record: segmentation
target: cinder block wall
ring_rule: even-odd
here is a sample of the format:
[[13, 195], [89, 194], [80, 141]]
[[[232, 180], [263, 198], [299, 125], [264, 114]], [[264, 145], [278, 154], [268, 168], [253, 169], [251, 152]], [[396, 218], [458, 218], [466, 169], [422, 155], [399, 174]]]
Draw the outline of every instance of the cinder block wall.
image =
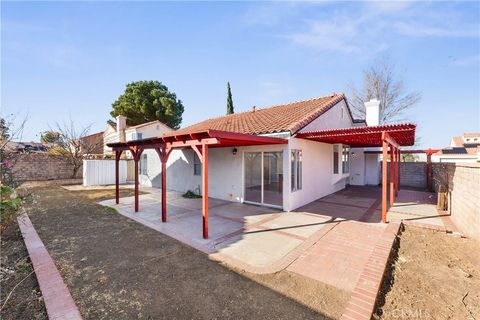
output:
[[452, 219], [456, 226], [467, 236], [480, 240], [480, 164], [476, 163], [469, 164], [439, 163], [433, 163], [433, 176], [434, 190], [438, 191], [440, 186], [445, 186], [449, 192], [449, 210]]
[[[418, 188], [422, 189], [426, 189], [427, 185], [426, 176], [426, 162], [402, 162], [400, 166], [400, 185], [402, 186]], [[390, 178], [390, 163], [388, 163], [387, 168], [387, 182]], [[381, 167], [380, 169], [380, 177], [381, 175]]]
[[[11, 161], [12, 165], [12, 171], [14, 176], [17, 181], [36, 181], [47, 180], [68, 179], [72, 178], [73, 166], [65, 156], [56, 156], [44, 154], [31, 153], [33, 154], [19, 154]], [[82, 168], [80, 168], [76, 178], [82, 178]]]

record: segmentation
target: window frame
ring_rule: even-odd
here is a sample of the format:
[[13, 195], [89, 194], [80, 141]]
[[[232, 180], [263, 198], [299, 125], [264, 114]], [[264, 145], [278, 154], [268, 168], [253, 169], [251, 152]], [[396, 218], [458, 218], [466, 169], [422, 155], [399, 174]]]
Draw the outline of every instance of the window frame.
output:
[[197, 154], [197, 153], [193, 151], [194, 156], [193, 163], [193, 175], [196, 176], [201, 176], [202, 172], [202, 165], [200, 159]]
[[351, 150], [350, 146], [346, 145], [342, 145], [342, 174], [349, 174], [350, 172], [350, 164], [351, 156], [350, 152]]
[[143, 153], [139, 161], [139, 168], [138, 168], [140, 176], [141, 175], [148, 175], [148, 155], [145, 153]]
[[339, 174], [340, 170], [339, 171], [340, 166], [340, 162], [339, 159], [340, 155], [339, 148], [340, 147], [338, 144], [334, 144], [333, 147], [333, 174]]
[[291, 175], [290, 179], [291, 183], [291, 189], [290, 187], [291, 192], [295, 192], [301, 190], [302, 190], [303, 180], [303, 161], [302, 156], [303, 158], [302, 150], [298, 149], [292, 149], [291, 152]]

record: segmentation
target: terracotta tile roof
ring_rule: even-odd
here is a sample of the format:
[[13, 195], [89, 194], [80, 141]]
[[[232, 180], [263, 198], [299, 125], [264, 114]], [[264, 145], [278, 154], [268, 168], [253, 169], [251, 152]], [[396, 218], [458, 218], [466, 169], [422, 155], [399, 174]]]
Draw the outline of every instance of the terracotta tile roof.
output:
[[480, 133], [464, 133], [463, 137], [464, 136], [466, 138], [471, 138], [480, 137]]
[[295, 133], [323, 113], [345, 98], [344, 93], [336, 93], [331, 95], [300, 101], [258, 109], [233, 114], [209, 119], [186, 127], [174, 132], [181, 134], [190, 132], [206, 130], [215, 130], [251, 134], [260, 134], [286, 132]]

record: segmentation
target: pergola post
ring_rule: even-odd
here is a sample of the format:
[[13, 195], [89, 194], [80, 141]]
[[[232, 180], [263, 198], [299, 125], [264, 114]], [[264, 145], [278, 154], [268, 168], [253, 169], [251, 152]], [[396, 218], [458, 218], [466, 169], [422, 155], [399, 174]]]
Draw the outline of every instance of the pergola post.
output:
[[135, 212], [139, 212], [139, 172], [138, 163], [139, 161], [143, 150], [136, 146], [130, 147], [130, 149], [134, 159], [135, 188], [134, 190], [135, 208]]
[[398, 177], [397, 175], [398, 181], [398, 188], [399, 192], [401, 189], [401, 185], [400, 187], [401, 183], [401, 152], [399, 148], [398, 150]]
[[166, 197], [167, 191], [166, 193], [167, 187], [166, 183], [167, 169], [167, 163], [169, 155], [171, 151], [171, 147], [165, 144], [161, 147], [156, 147], [155, 149], [161, 161], [161, 171], [162, 169], [161, 176], [162, 184], [161, 193], [162, 191], [161, 200], [162, 206], [161, 210], [162, 222], [166, 222], [167, 218], [167, 201]]
[[203, 157], [202, 164], [202, 188], [203, 192], [202, 197], [202, 209], [203, 231], [203, 238], [208, 239], [208, 145], [202, 143], [202, 153]]
[[388, 149], [387, 151], [388, 146], [386, 141], [385, 138], [385, 134], [383, 131], [382, 136], [382, 222], [386, 224], [387, 202], [387, 167]]
[[119, 204], [119, 162], [122, 152], [122, 150], [115, 149], [115, 174], [116, 198], [116, 204]]
[[394, 160], [394, 146], [392, 145], [390, 145], [390, 181], [389, 186], [390, 184], [389, 197], [390, 199], [389, 206], [392, 207], [394, 203], [394, 181], [395, 177]]

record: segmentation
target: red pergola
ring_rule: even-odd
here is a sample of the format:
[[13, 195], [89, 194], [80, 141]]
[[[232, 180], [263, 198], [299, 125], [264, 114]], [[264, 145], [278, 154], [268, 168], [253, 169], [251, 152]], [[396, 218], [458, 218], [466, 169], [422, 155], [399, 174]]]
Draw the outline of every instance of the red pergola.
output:
[[[398, 124], [348, 128], [317, 131], [298, 133], [295, 137], [332, 144], [340, 143], [348, 145], [352, 147], [382, 147], [382, 222], [386, 223], [387, 203], [387, 195], [389, 192], [389, 205], [393, 207], [394, 197], [398, 196], [399, 187], [400, 159], [400, 146], [413, 146], [415, 139], [415, 133], [416, 125], [408, 123], [405, 124]], [[390, 153], [390, 191], [387, 190], [387, 158]]]
[[202, 205], [203, 237], [208, 239], [208, 152], [209, 148], [275, 144], [286, 144], [288, 141], [284, 139], [229, 132], [214, 130], [203, 130], [177, 134], [174, 132], [160, 137], [116, 143], [107, 144], [107, 146], [112, 148], [115, 152], [116, 168], [116, 203], [119, 204], [119, 161], [123, 151], [131, 151], [135, 165], [135, 212], [138, 212], [139, 208], [138, 181], [138, 162], [142, 153], [146, 149], [155, 149], [162, 163], [162, 222], [166, 222], [167, 217], [166, 196], [166, 179], [167, 161], [172, 150], [176, 148], [178, 149], [191, 148], [196, 152], [202, 164]]

